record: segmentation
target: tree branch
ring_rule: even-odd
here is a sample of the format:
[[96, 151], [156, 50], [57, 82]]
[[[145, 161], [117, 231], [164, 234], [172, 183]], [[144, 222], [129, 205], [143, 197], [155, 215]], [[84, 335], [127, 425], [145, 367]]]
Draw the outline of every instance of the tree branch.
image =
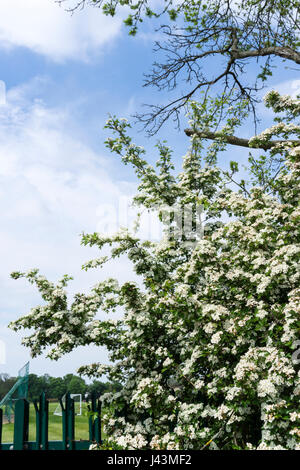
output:
[[240, 146], [250, 148], [257, 148], [262, 149], [266, 151], [274, 147], [279, 144], [283, 144], [288, 142], [294, 144], [300, 145], [300, 140], [274, 140], [264, 144], [258, 147], [252, 147], [249, 143], [249, 139], [240, 138], [235, 136], [228, 135], [224, 135], [220, 133], [216, 132], [212, 132], [206, 131], [208, 132], [201, 131], [201, 132], [188, 128], [184, 130], [186, 136], [191, 137], [194, 135], [201, 138], [205, 139], [214, 140], [221, 137], [226, 142], [232, 145]]
[[253, 57], [259, 57], [272, 55], [276, 55], [282, 57], [282, 58], [291, 60], [300, 65], [300, 53], [286, 46], [287, 47], [267, 47], [257, 50], [245, 50], [231, 49], [231, 56], [235, 59], [243, 59]]

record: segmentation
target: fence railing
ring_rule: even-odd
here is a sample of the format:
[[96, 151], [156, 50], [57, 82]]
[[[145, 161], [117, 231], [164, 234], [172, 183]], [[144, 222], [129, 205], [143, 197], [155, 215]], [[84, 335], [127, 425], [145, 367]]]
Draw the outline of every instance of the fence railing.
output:
[[36, 437], [35, 441], [28, 441], [29, 431], [29, 402], [23, 398], [16, 401], [15, 408], [14, 427], [13, 442], [9, 443], [2, 443], [3, 419], [3, 410], [0, 408], [0, 450], [85, 450], [89, 448], [91, 444], [101, 444], [101, 402], [94, 396], [91, 397], [91, 401], [88, 407], [89, 412], [87, 418], [87, 422], [89, 433], [89, 440], [75, 440], [75, 410], [74, 401], [67, 392], [65, 402], [60, 401], [62, 409], [62, 441], [48, 441], [49, 414], [49, 403], [44, 392], [38, 400], [34, 402], [36, 421], [35, 425], [36, 429]]

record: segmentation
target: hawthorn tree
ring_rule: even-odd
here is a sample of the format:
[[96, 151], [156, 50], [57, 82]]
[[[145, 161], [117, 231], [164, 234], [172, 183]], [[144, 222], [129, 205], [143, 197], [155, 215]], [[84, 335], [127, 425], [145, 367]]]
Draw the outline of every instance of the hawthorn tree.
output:
[[[204, 149], [202, 133], [193, 132], [189, 151], [183, 159], [182, 171], [176, 176], [169, 147], [162, 144], [158, 146], [160, 155], [156, 169], [147, 163], [144, 149], [134, 144], [128, 134], [128, 121], [111, 117], [106, 126], [114, 135], [106, 141], [109, 149], [134, 168], [140, 183], [134, 203], [149, 210], [155, 207], [166, 230], [160, 242], [144, 241], [124, 228], [113, 236], [104, 236], [99, 233], [83, 234], [82, 243], [89, 246], [110, 247], [112, 259], [126, 254], [140, 278], [140, 283], [128, 282], [121, 284], [111, 278], [94, 286], [89, 294], [76, 294], [72, 302], [68, 301], [66, 287], [70, 277], [65, 275], [56, 285], [40, 275], [37, 270], [11, 273], [13, 278], [25, 277], [38, 288], [45, 302], [10, 325], [14, 330], [31, 329], [30, 334], [22, 340], [34, 357], [46, 350], [49, 357], [55, 360], [79, 346], [95, 345], [106, 346], [110, 354], [111, 364], [95, 363], [80, 367], [79, 373], [98, 379], [104, 374], [123, 385], [120, 391], [102, 396], [107, 412], [104, 418], [106, 436], [111, 447], [126, 449], [202, 449], [209, 445], [224, 449], [300, 449], [300, 415], [299, 411], [300, 373], [296, 346], [300, 331], [300, 292], [299, 288], [300, 230], [299, 184], [300, 180], [300, 101], [271, 91], [265, 98], [265, 103], [279, 115], [273, 126], [248, 141], [250, 147], [263, 149], [263, 156], [249, 159], [249, 182], [237, 180], [238, 162], [232, 162], [226, 171], [218, 166], [218, 153], [226, 147], [226, 136], [232, 135], [236, 126], [242, 121], [247, 103], [228, 109], [230, 114], [224, 127], [208, 149]], [[204, 119], [208, 125], [217, 118], [207, 105], [191, 102], [190, 128], [200, 130]], [[123, 319], [102, 321], [95, 318], [99, 309], [109, 314], [119, 307], [123, 309]], [[85, 263], [84, 269], [106, 266], [107, 256]], [[199, 207], [205, 215], [204, 229], [199, 232], [196, 224]], [[181, 215], [186, 206], [191, 207], [189, 224], [183, 223]], [[165, 218], [166, 207], [171, 213]]]
[[[165, 41], [156, 41], [154, 51], [161, 61], [156, 60], [150, 73], [146, 75], [145, 85], [154, 87], [159, 90], [180, 90], [176, 96], [171, 98], [169, 103], [149, 106], [149, 113], [136, 115], [151, 135], [156, 133], [163, 123], [171, 117], [179, 127], [181, 111], [191, 99], [203, 100], [213, 91], [220, 97], [225, 93], [228, 97], [228, 107], [246, 99], [256, 121], [256, 105], [259, 91], [278, 64], [274, 59], [279, 57], [289, 68], [300, 64], [299, 39], [299, 0], [293, 0], [175, 0], [163, 0], [161, 6], [153, 8], [148, 0], [77, 0], [57, 0], [71, 12], [88, 6], [101, 8], [104, 14], [114, 16], [119, 8], [125, 8], [130, 11], [125, 23], [129, 28], [130, 34], [135, 35], [141, 22], [146, 18], [159, 18], [167, 24], [161, 24], [159, 28], [160, 35], [165, 37]], [[253, 61], [257, 62], [258, 70], [255, 75], [249, 67]], [[223, 111], [226, 116], [227, 107], [224, 107]]]

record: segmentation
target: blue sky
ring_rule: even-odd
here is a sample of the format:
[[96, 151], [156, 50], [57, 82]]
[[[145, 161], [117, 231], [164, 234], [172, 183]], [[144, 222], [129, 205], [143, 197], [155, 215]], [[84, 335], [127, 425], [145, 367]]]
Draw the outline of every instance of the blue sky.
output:
[[[128, 37], [128, 31], [122, 24], [122, 15], [114, 19], [103, 17], [98, 10], [88, 9], [71, 16], [51, 0], [1, 0], [0, 13], [0, 78], [6, 86], [6, 100], [0, 106], [0, 201], [1, 219], [0, 242], [0, 350], [5, 346], [6, 358], [0, 362], [0, 371], [14, 375], [25, 362], [30, 359], [29, 352], [20, 344], [21, 336], [7, 329], [7, 324], [41, 301], [35, 289], [24, 281], [12, 281], [9, 276], [10, 271], [39, 267], [42, 274], [54, 280], [67, 273], [75, 276], [69, 292], [88, 290], [97, 281], [113, 275], [124, 281], [134, 276], [126, 259], [111, 264], [103, 271], [85, 273], [80, 270], [82, 263], [98, 255], [97, 251], [80, 246], [80, 232], [100, 231], [105, 210], [134, 194], [137, 182], [132, 171], [108, 152], [103, 143], [108, 134], [102, 129], [109, 112], [125, 118], [142, 109], [140, 104], [168, 100], [167, 95], [157, 95], [154, 90], [142, 88], [143, 73], [148, 71], [153, 60], [152, 47], [153, 35], [151, 23], [146, 24], [136, 38]], [[105, 351], [94, 348], [83, 348], [54, 363], [44, 357], [31, 360], [31, 371], [38, 374], [47, 373], [57, 376], [76, 371], [81, 364], [108, 360]], [[147, 148], [153, 148], [158, 138], [167, 139], [176, 150], [174, 154], [177, 163], [187, 150], [188, 140], [183, 133], [175, 130], [170, 122], [151, 140], [133, 129], [136, 140]], [[295, 72], [287, 71], [280, 77], [274, 77], [273, 82], [282, 93], [299, 93], [300, 83]], [[230, 148], [225, 159], [236, 158], [237, 149]], [[270, 114], [263, 112], [264, 121], [269, 124]], [[157, 156], [150, 152], [149, 159], [154, 162]]]

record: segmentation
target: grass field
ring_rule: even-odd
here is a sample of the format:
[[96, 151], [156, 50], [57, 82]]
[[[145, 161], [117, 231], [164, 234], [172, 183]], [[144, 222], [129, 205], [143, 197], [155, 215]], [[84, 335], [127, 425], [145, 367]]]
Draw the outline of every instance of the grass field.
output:
[[[57, 402], [49, 402], [49, 440], [62, 440], [62, 420], [61, 416], [52, 415], [58, 404]], [[89, 439], [88, 424], [88, 417], [84, 414], [85, 408], [85, 404], [82, 404], [82, 416], [75, 416], [75, 440], [85, 439]], [[30, 404], [29, 427], [29, 441], [34, 441], [36, 437], [35, 431], [36, 427], [35, 411], [33, 403]], [[14, 424], [3, 424], [2, 433], [2, 442], [5, 443], [9, 442], [13, 442]]]

